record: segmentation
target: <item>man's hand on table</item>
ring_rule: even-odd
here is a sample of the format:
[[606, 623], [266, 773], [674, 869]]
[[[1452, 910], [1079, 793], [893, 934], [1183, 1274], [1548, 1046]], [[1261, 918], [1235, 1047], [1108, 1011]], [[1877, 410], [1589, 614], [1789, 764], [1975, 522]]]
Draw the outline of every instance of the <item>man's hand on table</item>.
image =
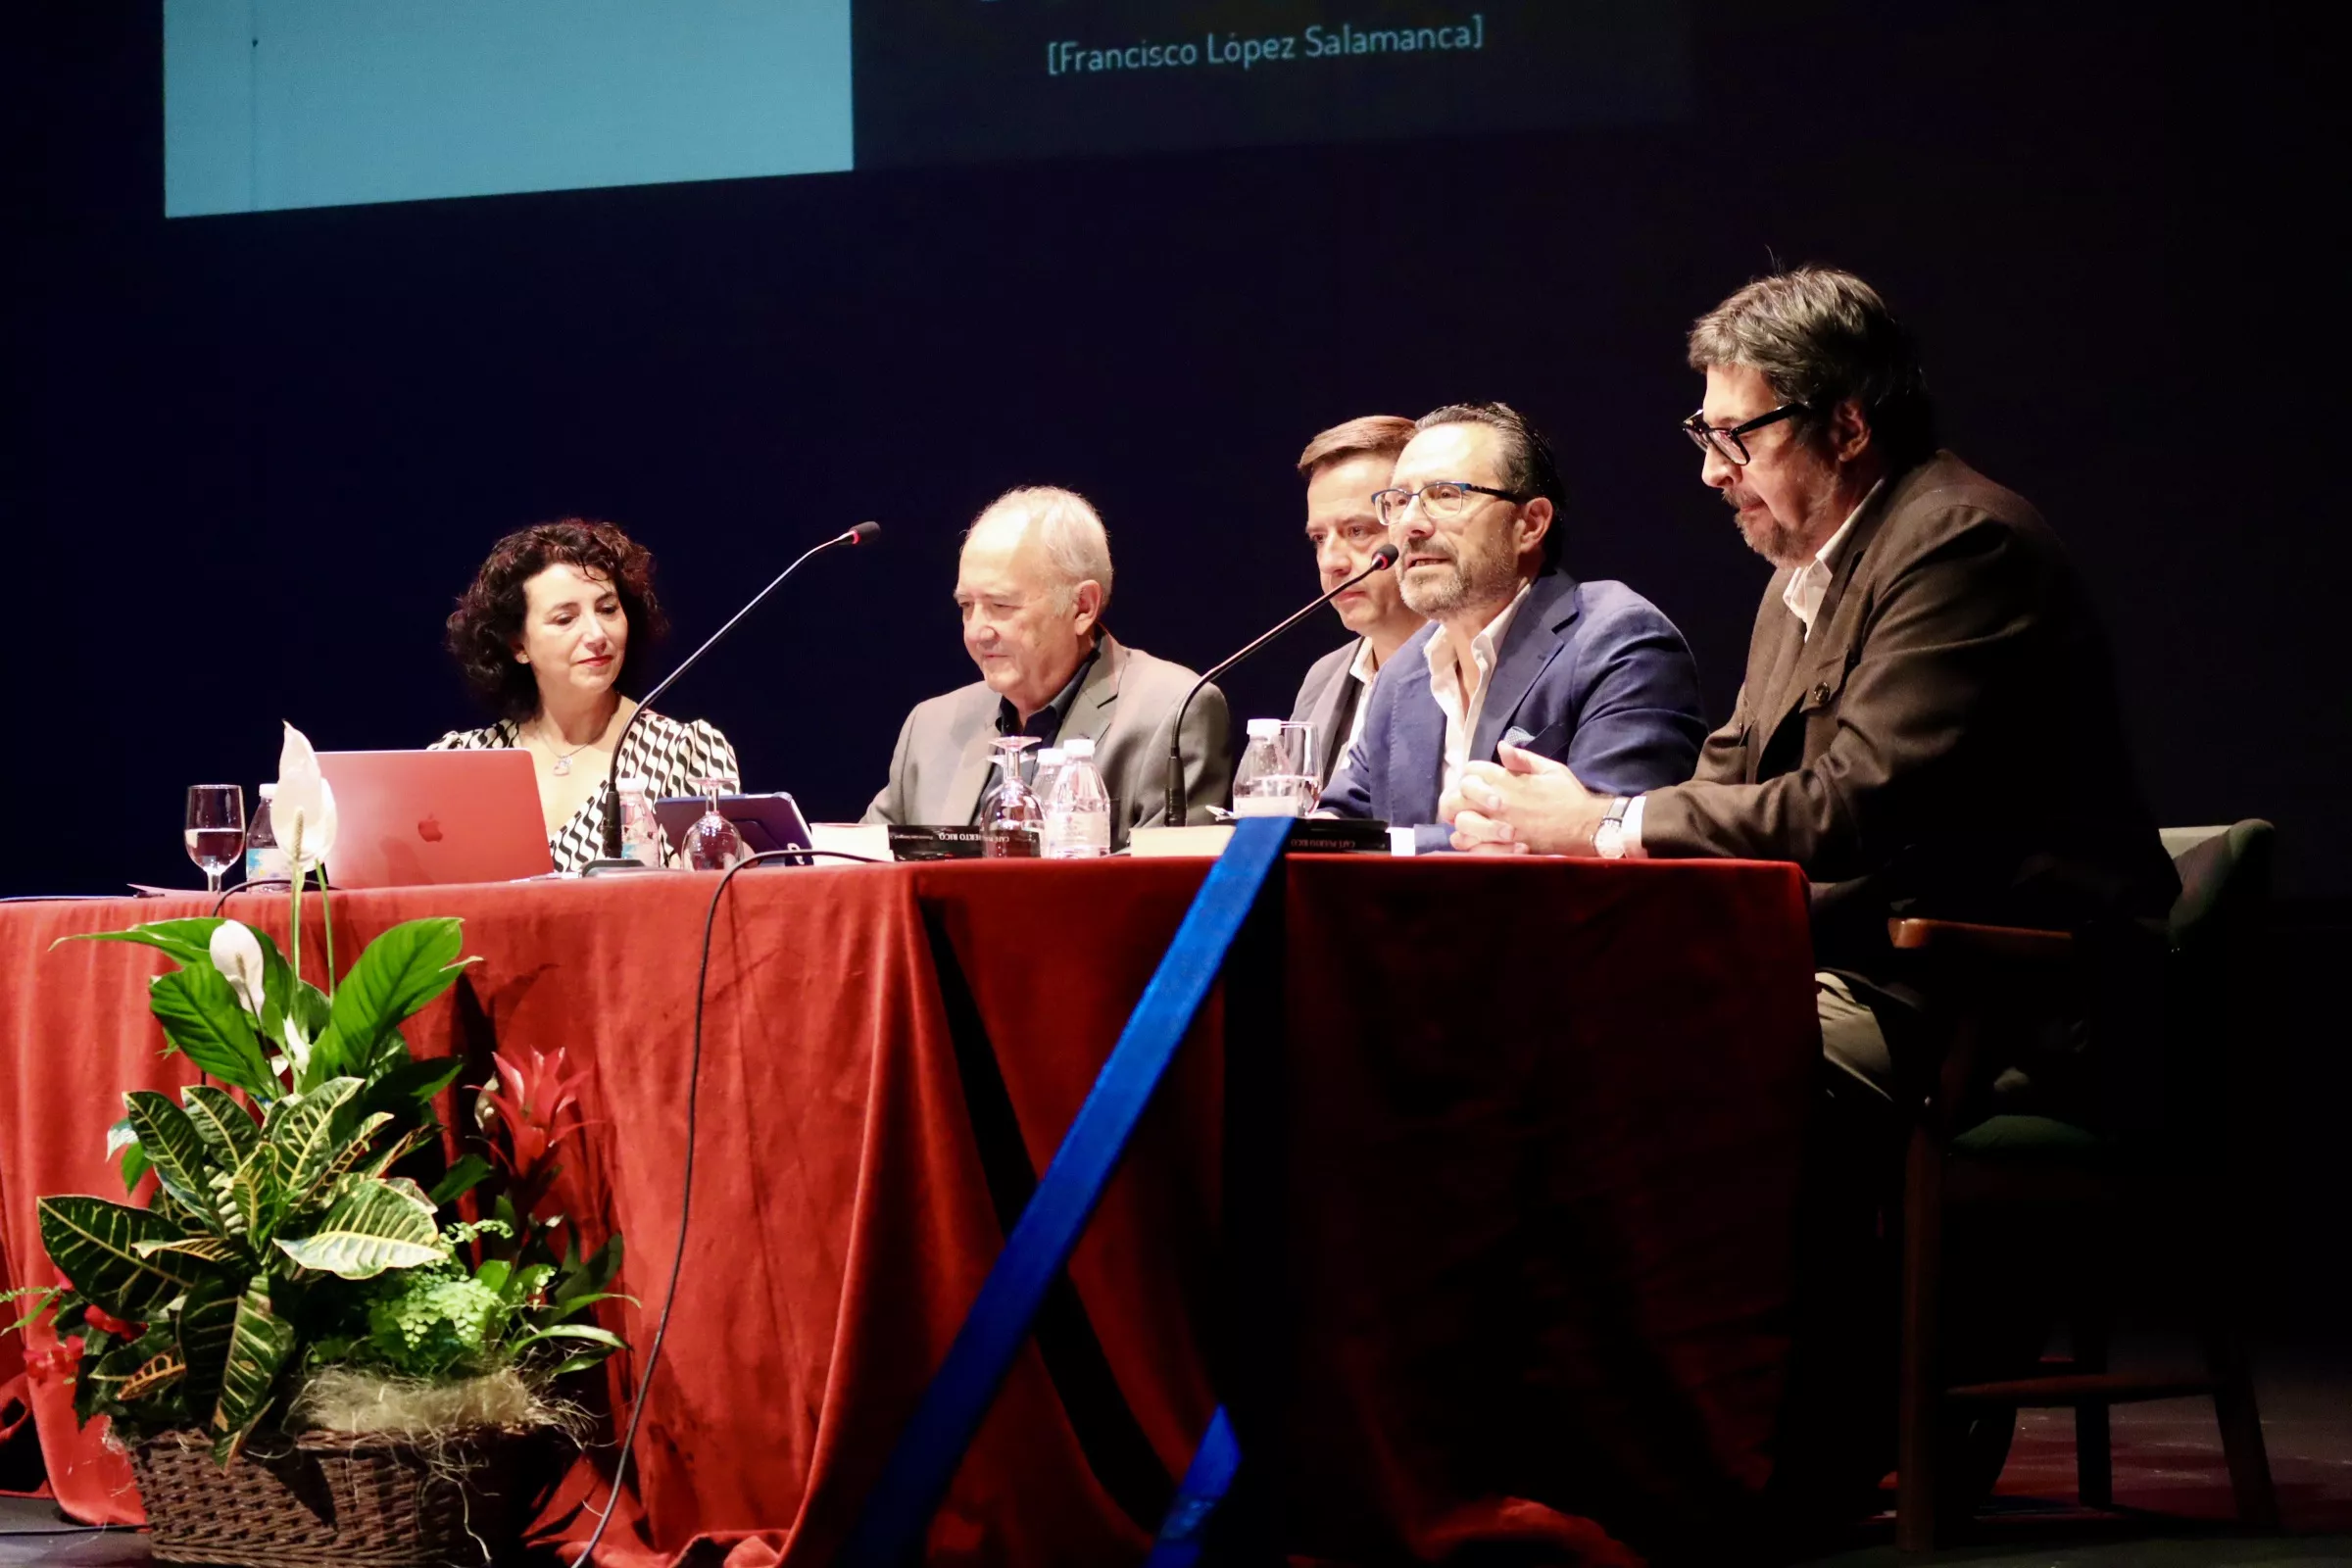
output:
[[1565, 764], [1505, 744], [1498, 749], [1500, 763], [1475, 762], [1466, 764], [1454, 790], [1446, 792], [1440, 805], [1441, 819], [1452, 827], [1451, 847], [1460, 852], [1492, 855], [1536, 853], [1592, 856], [1594, 833], [1607, 811], [1611, 799], [1587, 790]]

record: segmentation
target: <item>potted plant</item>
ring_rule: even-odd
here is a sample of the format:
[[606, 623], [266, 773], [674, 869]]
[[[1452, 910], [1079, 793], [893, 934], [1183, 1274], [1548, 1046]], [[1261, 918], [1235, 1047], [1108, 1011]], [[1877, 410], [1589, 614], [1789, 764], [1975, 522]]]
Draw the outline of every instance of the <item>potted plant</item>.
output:
[[[76, 1362], [76, 1415], [107, 1418], [140, 1484], [158, 1561], [270, 1565], [483, 1561], [525, 1525], [526, 1452], [551, 1433], [575, 1435], [582, 1416], [553, 1392], [557, 1379], [599, 1362], [622, 1342], [581, 1318], [602, 1299], [620, 1259], [618, 1237], [586, 1256], [546, 1205], [555, 1149], [579, 1123], [562, 1057], [500, 1062], [504, 1078], [479, 1096], [481, 1132], [498, 1166], [474, 1152], [444, 1164], [434, 1102], [463, 1063], [411, 1057], [398, 1026], [454, 983], [467, 965], [456, 918], [413, 920], [380, 934], [330, 993], [309, 984], [266, 935], [230, 919], [172, 919], [86, 939], [143, 943], [176, 961], [151, 984], [151, 1006], [169, 1042], [212, 1079], [171, 1096], [134, 1090], [109, 1138], [134, 1194], [151, 1171], [156, 1183], [144, 1206], [86, 1196], [44, 1196], [37, 1204], [43, 1245], [67, 1285], [28, 1292]], [[506, 1187], [482, 1218], [464, 1219], [455, 1206], [501, 1166]]]

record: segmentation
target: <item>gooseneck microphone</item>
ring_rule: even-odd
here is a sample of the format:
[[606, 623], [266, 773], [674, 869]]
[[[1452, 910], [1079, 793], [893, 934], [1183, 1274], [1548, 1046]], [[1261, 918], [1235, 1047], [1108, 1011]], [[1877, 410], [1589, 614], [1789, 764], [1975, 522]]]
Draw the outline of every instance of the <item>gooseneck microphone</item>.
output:
[[606, 785], [602, 857], [588, 867], [592, 871], [635, 866], [638, 862], [622, 859], [622, 827], [617, 789], [622, 757], [630, 730], [659, 698], [735, 626], [808, 561], [834, 546], [862, 544], [879, 534], [879, 524], [871, 520], [862, 522], [807, 550], [665, 676], [639, 703], [614, 743]]
[[1385, 542], [1375, 550], [1370, 565], [1312, 601], [1202, 675], [1187, 695], [1177, 711], [1167, 762], [1165, 824], [1179, 827], [1186, 823], [1187, 807], [1181, 735], [1185, 712], [1200, 690], [1338, 596], [1375, 573], [1390, 568], [1400, 555], [1396, 544]]

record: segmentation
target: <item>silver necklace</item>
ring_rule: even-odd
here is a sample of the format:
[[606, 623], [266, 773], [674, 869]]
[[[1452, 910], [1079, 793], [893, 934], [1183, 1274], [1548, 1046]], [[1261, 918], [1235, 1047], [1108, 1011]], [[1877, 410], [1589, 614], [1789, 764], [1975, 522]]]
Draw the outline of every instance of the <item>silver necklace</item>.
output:
[[546, 746], [552, 758], [551, 773], [557, 776], [566, 776], [571, 770], [570, 759], [596, 745], [601, 738], [601, 734], [597, 739], [576, 748], [569, 752], [559, 754], [540, 737], [540, 744]]

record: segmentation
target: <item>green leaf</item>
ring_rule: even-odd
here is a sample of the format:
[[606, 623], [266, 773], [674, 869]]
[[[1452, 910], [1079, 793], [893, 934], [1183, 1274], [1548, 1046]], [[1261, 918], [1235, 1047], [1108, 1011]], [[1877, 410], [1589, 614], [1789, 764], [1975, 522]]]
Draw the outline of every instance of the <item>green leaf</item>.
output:
[[183, 962], [210, 962], [210, 941], [213, 932], [225, 921], [220, 917], [189, 917], [146, 923], [123, 931], [75, 934], [60, 941], [121, 942], [146, 946], [162, 951]]
[[240, 1258], [240, 1250], [234, 1242], [219, 1236], [206, 1236], [167, 1242], [142, 1242], [134, 1245], [134, 1251], [144, 1259], [166, 1254], [205, 1263], [226, 1263]]
[[132, 1130], [164, 1188], [177, 1200], [200, 1214], [209, 1213], [209, 1180], [213, 1163], [208, 1146], [189, 1116], [164, 1094], [144, 1090], [127, 1092], [123, 1097]]
[[445, 916], [407, 921], [380, 934], [366, 950], [336, 989], [331, 1007], [332, 1025], [346, 1059], [368, 1064], [385, 1034], [447, 990], [474, 959], [458, 959], [463, 941], [461, 920]]
[[509, 1297], [508, 1287], [514, 1275], [513, 1263], [503, 1259], [488, 1259], [483, 1262], [475, 1272], [473, 1278], [477, 1284], [502, 1296]]
[[365, 1118], [337, 1150], [319, 1178], [296, 1199], [295, 1207], [305, 1207], [324, 1200], [343, 1177], [351, 1173], [368, 1157], [374, 1139], [393, 1120], [388, 1113], [378, 1112]]
[[540, 1295], [553, 1279], [557, 1271], [553, 1265], [540, 1263], [521, 1267], [515, 1271], [507, 1293], [511, 1299], [520, 1303]]
[[470, 1190], [491, 1173], [493, 1167], [479, 1155], [468, 1153], [458, 1160], [428, 1194], [435, 1205], [446, 1205]]
[[388, 1269], [410, 1268], [448, 1260], [452, 1250], [440, 1238], [433, 1205], [413, 1183], [395, 1180], [365, 1179], [347, 1188], [311, 1235], [297, 1239], [277, 1238], [274, 1245], [300, 1266], [354, 1280], [370, 1279]]
[[555, 1302], [533, 1314], [534, 1318], [549, 1325], [565, 1321], [586, 1308], [605, 1301], [615, 1300], [638, 1304], [637, 1298], [623, 1293], [599, 1292], [565, 1298], [559, 1302]]
[[150, 1167], [150, 1162], [144, 1149], [135, 1141], [124, 1147], [122, 1159], [122, 1168], [125, 1192], [133, 1194]]
[[215, 1178], [215, 1209], [227, 1235], [244, 1237], [257, 1250], [265, 1247], [284, 1215], [284, 1197], [277, 1181], [275, 1152], [271, 1146], [258, 1140], [243, 1162], [230, 1175]]
[[425, 1128], [412, 1128], [388, 1145], [368, 1161], [364, 1174], [380, 1179], [395, 1165], [424, 1143], [430, 1135]]
[[[328, 1078], [351, 1075], [365, 1077], [331, 1022], [331, 1004], [325, 993], [307, 982], [292, 983], [290, 1014], [296, 1032], [309, 1045], [309, 1058], [300, 1075], [300, 1087], [306, 1088]], [[284, 1030], [272, 1039], [282, 1043]]]
[[117, 1393], [116, 1397], [125, 1404], [131, 1404], [150, 1397], [185, 1378], [187, 1367], [175, 1346], [152, 1357], [138, 1368]]
[[285, 957], [269, 935], [258, 928], [248, 926], [264, 957], [264, 990], [259, 1024], [261, 1036], [274, 1048], [283, 1045], [283, 1023], [297, 995], [298, 979]]
[[253, 1114], [227, 1092], [209, 1085], [194, 1085], [183, 1090], [183, 1104], [193, 1126], [211, 1150], [217, 1166], [232, 1171], [241, 1164], [262, 1136]]
[[368, 1085], [359, 1103], [365, 1111], [385, 1110], [406, 1121], [412, 1119], [458, 1077], [465, 1065], [461, 1058], [429, 1057], [416, 1060], [407, 1059], [404, 1050], [402, 1059], [379, 1071], [371, 1067]]
[[[0, 1326], [0, 1336], [23, 1330], [70, 1294], [60, 1287], [21, 1287], [0, 1293], [0, 1305], [27, 1298], [32, 1298], [32, 1304], [17, 1320]], [[61, 1341], [71, 1333], [70, 1328], [58, 1323], [54, 1329]]]
[[183, 1393], [192, 1411], [206, 1421], [217, 1405], [243, 1288], [235, 1281], [222, 1277], [207, 1280], [192, 1290], [177, 1315], [178, 1348], [188, 1371]]
[[[74, 1386], [74, 1407], [78, 1422], [85, 1425], [111, 1397], [120, 1381], [101, 1382], [95, 1376], [83, 1375], [77, 1370]], [[114, 1336], [91, 1329], [83, 1334], [82, 1368], [94, 1368], [103, 1363], [114, 1342]]]
[[626, 1348], [625, 1343], [617, 1336], [604, 1329], [575, 1324], [558, 1324], [547, 1327], [514, 1342], [507, 1348], [515, 1355], [536, 1345], [558, 1340], [584, 1343], [593, 1348], [562, 1362], [551, 1375], [560, 1375], [596, 1365], [612, 1353]]
[[292, 1350], [297, 1337], [294, 1326], [273, 1314], [266, 1275], [255, 1275], [238, 1300], [221, 1376], [220, 1397], [211, 1421], [215, 1458], [224, 1464], [232, 1458], [272, 1401], [277, 1378]]
[[226, 980], [207, 962], [159, 975], [151, 984], [150, 1004], [172, 1047], [184, 1053], [200, 1069], [224, 1083], [270, 1099], [283, 1092], [269, 1069], [252, 1022], [239, 1004]]
[[175, 1241], [183, 1238], [168, 1219], [149, 1211], [79, 1195], [41, 1198], [37, 1204], [41, 1241], [51, 1260], [81, 1295], [114, 1316], [143, 1323], [161, 1305], [195, 1283], [202, 1271], [194, 1264], [168, 1256], [152, 1259], [139, 1256], [136, 1244], [149, 1241]]
[[304, 1039], [315, 1043], [326, 1033], [331, 1023], [331, 1003], [320, 989], [307, 981], [297, 981], [292, 988], [292, 1004], [289, 1011]]
[[335, 1112], [363, 1087], [359, 1078], [330, 1079], [308, 1093], [293, 1095], [270, 1105], [262, 1126], [262, 1142], [275, 1162], [276, 1189], [287, 1207], [298, 1207], [320, 1179], [342, 1143], [334, 1131]]
[[134, 1341], [115, 1346], [85, 1363], [86, 1370], [79, 1374], [91, 1382], [104, 1386], [104, 1399], [120, 1399], [122, 1387], [157, 1355], [172, 1348], [174, 1343], [170, 1331], [159, 1326], [147, 1330]]
[[616, 1233], [584, 1261], [575, 1258], [568, 1261], [552, 1295], [552, 1300], [559, 1305], [582, 1296], [604, 1291], [617, 1274], [622, 1262], [622, 1240]]

